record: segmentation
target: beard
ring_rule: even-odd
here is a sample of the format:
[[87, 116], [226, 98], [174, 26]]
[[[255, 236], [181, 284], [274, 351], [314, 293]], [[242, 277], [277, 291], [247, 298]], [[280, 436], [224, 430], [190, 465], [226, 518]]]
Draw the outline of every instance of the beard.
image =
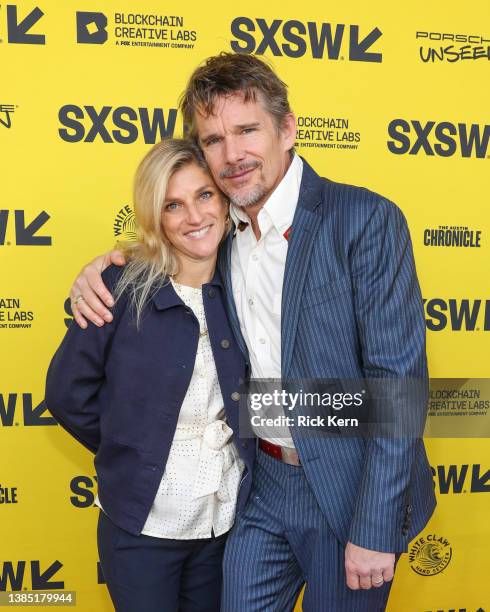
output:
[[[245, 193], [241, 194], [237, 193], [238, 194], [227, 193], [231, 203], [236, 206], [244, 208], [256, 205], [258, 203], [267, 195], [268, 191], [264, 185], [259, 183], [259, 184], [252, 187]], [[241, 164], [235, 167], [228, 168], [224, 171], [220, 173], [220, 178], [222, 179], [244, 170], [260, 168], [261, 164], [257, 161]]]
[[229, 194], [230, 202], [237, 207], [245, 208], [253, 206], [260, 202], [268, 193], [263, 185], [256, 185], [250, 189], [247, 193], [233, 195]]

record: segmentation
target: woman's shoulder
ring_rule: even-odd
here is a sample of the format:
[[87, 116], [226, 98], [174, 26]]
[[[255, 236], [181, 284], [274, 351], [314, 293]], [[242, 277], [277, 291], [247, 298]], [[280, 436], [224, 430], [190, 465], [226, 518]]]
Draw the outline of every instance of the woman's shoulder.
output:
[[101, 275], [104, 283], [108, 290], [112, 292], [116, 287], [118, 282], [127, 266], [128, 265], [124, 265], [120, 266], [114, 264], [110, 264], [102, 273]]

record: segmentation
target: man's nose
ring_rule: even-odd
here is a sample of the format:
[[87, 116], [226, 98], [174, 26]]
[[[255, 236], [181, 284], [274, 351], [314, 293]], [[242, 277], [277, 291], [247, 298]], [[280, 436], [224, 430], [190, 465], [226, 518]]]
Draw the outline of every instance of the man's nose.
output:
[[245, 158], [245, 153], [241, 147], [237, 139], [233, 136], [228, 136], [230, 137], [225, 138], [224, 144], [225, 148], [225, 159], [228, 164], [237, 164]]

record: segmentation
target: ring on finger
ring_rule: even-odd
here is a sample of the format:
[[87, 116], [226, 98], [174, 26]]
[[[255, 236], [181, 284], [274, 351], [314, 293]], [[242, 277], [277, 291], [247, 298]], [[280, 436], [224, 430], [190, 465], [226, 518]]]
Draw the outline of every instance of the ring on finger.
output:
[[84, 301], [84, 299], [82, 295], [80, 294], [78, 294], [75, 298], [73, 302], [77, 306], [80, 301]]
[[384, 581], [382, 574], [378, 576], [373, 576], [371, 577], [371, 581], [373, 585], [379, 585], [383, 583]]

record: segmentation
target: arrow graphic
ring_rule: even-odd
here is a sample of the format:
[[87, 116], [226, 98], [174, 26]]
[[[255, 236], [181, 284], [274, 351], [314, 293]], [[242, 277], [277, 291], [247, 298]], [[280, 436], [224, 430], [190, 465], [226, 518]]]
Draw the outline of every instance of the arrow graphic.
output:
[[33, 235], [51, 218], [44, 210], [27, 226], [25, 224], [24, 210], [15, 210], [16, 242], [17, 245], [34, 246], [48, 246], [52, 244], [51, 236], [37, 236]]
[[34, 408], [32, 402], [32, 395], [24, 392], [23, 399], [24, 425], [29, 426], [58, 425], [56, 421], [51, 415], [45, 416], [41, 416], [48, 410], [44, 400], [42, 401]]
[[375, 62], [382, 62], [382, 54], [380, 53], [366, 52], [382, 35], [382, 32], [376, 27], [361, 41], [359, 41], [359, 26], [351, 25], [350, 30], [349, 59], [354, 61]]
[[7, 15], [8, 39], [9, 43], [26, 44], [36, 44], [45, 45], [45, 34], [28, 34], [29, 30], [39, 21], [44, 14], [39, 7], [34, 8], [19, 24], [17, 17], [17, 5], [7, 5]]
[[480, 472], [481, 465], [475, 464], [472, 469], [471, 492], [490, 492], [490, 483], [489, 485], [490, 477], [490, 470], [487, 470], [481, 477]]
[[40, 571], [40, 561], [31, 561], [32, 590], [64, 589], [64, 581], [58, 581], [50, 582], [49, 579], [64, 566], [56, 559], [42, 574]]

